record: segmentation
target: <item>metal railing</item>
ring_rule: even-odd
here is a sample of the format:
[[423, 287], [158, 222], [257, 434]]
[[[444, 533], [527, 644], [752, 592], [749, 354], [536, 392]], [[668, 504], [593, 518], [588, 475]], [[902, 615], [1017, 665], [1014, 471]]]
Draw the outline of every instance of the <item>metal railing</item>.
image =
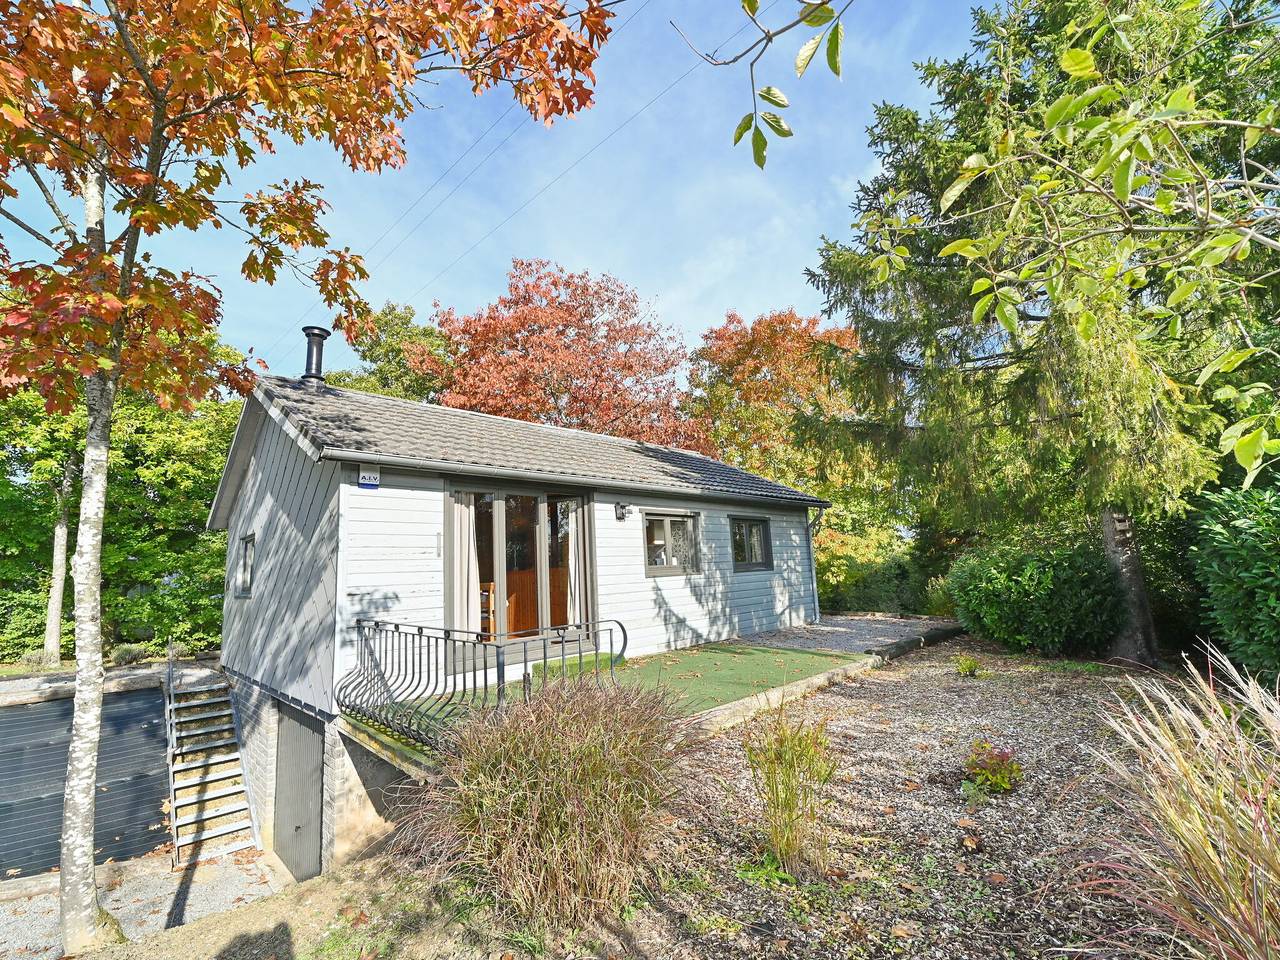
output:
[[424, 746], [437, 747], [449, 722], [477, 709], [500, 708], [512, 698], [527, 699], [543, 682], [560, 677], [607, 674], [613, 681], [615, 664], [624, 657], [628, 637], [624, 626], [617, 620], [596, 621], [517, 633], [495, 634], [366, 620], [356, 621], [357, 664], [339, 682], [335, 696], [341, 712], [353, 718], [383, 728]]

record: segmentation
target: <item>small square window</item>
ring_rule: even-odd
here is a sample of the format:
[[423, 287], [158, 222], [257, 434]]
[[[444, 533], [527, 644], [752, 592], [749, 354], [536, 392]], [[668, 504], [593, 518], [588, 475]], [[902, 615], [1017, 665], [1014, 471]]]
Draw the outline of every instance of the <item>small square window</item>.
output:
[[240, 598], [248, 598], [252, 596], [255, 543], [255, 535], [249, 535], [241, 538], [240, 543], [240, 548], [236, 573], [236, 584], [235, 595]]
[[730, 517], [734, 571], [769, 570], [773, 568], [772, 546], [769, 520], [765, 518]]
[[662, 515], [645, 513], [644, 518], [644, 541], [646, 572], [648, 576], [658, 576], [696, 572], [698, 568], [696, 515]]

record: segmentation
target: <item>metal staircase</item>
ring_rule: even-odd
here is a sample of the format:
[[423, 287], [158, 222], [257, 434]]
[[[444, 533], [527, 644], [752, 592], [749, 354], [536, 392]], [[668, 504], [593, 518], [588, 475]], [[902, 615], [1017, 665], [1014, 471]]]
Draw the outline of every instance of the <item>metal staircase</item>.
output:
[[241, 755], [239, 729], [226, 680], [185, 685], [175, 682], [172, 660], [165, 692], [165, 703], [169, 769], [169, 820], [174, 868], [208, 854], [220, 855], [251, 847], [262, 848]]

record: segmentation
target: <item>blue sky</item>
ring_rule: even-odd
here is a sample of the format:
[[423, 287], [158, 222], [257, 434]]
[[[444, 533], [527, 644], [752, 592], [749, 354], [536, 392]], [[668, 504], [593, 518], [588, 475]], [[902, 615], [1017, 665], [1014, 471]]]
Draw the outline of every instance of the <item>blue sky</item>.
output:
[[[698, 62], [669, 22], [674, 19], [702, 50], [714, 47], [743, 24], [738, 0], [628, 0], [618, 8], [620, 28], [599, 59], [596, 107], [547, 129], [527, 116], [499, 89], [477, 98], [453, 79], [425, 92], [434, 109], [421, 111], [408, 121], [409, 164], [377, 176], [352, 173], [323, 145], [287, 148], [232, 184], [238, 194], [284, 176], [306, 176], [325, 185], [332, 242], [366, 254], [372, 274], [364, 293], [376, 306], [388, 300], [411, 303], [425, 319], [435, 301], [469, 311], [501, 294], [512, 257], [546, 257], [573, 269], [612, 274], [636, 287], [662, 322], [674, 327], [691, 347], [732, 308], [749, 317], [775, 307], [817, 311], [820, 299], [802, 278], [822, 235], [847, 236], [854, 183], [875, 170], [864, 134], [874, 103], [885, 100], [924, 106], [929, 98], [916, 81], [913, 61], [958, 55], [969, 45], [969, 7], [959, 0], [859, 0], [846, 17], [844, 79], [834, 79], [819, 58], [801, 81], [790, 67], [799, 39], [786, 36], [758, 71], [759, 81], [780, 86], [793, 101], [787, 116], [797, 136], [772, 143], [765, 172], [751, 164], [748, 145], [730, 146], [732, 127], [749, 106], [745, 70], [700, 66], [655, 101], [655, 97]], [[211, 275], [224, 294], [223, 339], [266, 357], [275, 372], [296, 373], [304, 358], [300, 324], [328, 322], [310, 289], [286, 276], [273, 287], [243, 281], [237, 269], [244, 250], [230, 231], [205, 231], [150, 242], [158, 261]], [[349, 365], [353, 355], [334, 337], [327, 366]], [[19, 256], [22, 243], [5, 235]], [[792, 2], [779, 0], [774, 17]]]

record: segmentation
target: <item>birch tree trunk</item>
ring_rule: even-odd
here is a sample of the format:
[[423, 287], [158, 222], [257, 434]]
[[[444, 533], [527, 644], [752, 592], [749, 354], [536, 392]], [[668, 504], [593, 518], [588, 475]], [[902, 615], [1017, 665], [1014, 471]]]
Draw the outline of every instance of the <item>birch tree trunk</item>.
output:
[[[117, 381], [114, 357], [105, 357], [109, 365], [88, 376], [84, 385], [88, 422], [81, 475], [82, 487], [75, 551], [72, 565], [76, 650], [76, 680], [73, 717], [65, 782], [60, 864], [61, 935], [64, 953], [75, 955], [124, 939], [118, 922], [99, 906], [96, 887], [94, 848], [95, 795], [103, 690], [101, 599], [101, 552], [107, 488], [107, 469]], [[99, 173], [87, 172], [83, 182], [87, 242], [95, 254], [105, 252], [105, 180]]]
[[66, 576], [69, 502], [75, 475], [74, 459], [68, 456], [58, 490], [55, 494], [56, 517], [53, 532], [53, 544], [51, 564], [51, 578], [47, 603], [43, 651], [46, 666], [57, 667], [61, 659], [63, 597]]
[[1102, 513], [1102, 524], [1104, 549], [1120, 580], [1125, 605], [1126, 623], [1113, 642], [1109, 655], [1114, 659], [1151, 666], [1156, 663], [1156, 636], [1140, 552], [1130, 516], [1109, 506]]

